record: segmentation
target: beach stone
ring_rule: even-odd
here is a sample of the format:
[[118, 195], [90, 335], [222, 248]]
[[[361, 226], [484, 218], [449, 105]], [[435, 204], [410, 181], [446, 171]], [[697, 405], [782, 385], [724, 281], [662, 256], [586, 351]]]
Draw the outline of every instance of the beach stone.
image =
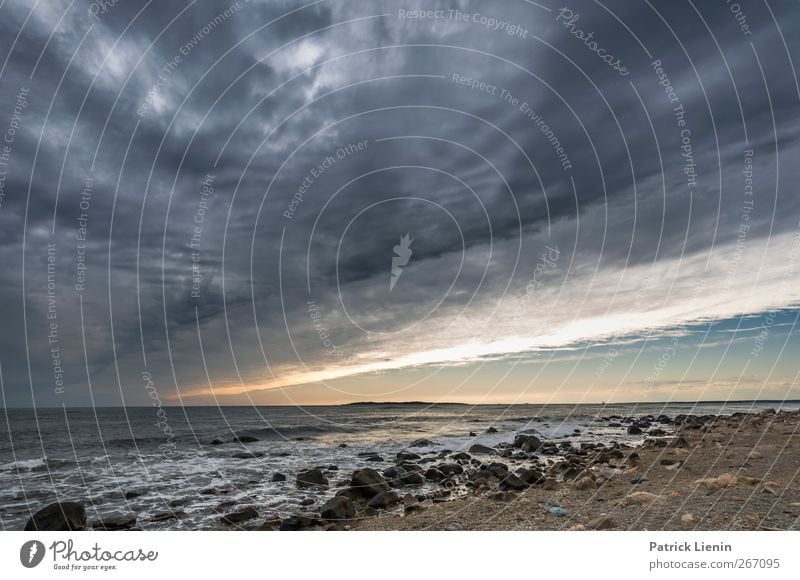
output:
[[298, 531], [311, 528], [318, 523], [317, 519], [311, 515], [305, 514], [299, 514], [282, 520], [278, 530], [283, 531]]
[[445, 527], [445, 531], [463, 531], [464, 529], [463, 525], [457, 522], [449, 522]]
[[348, 445], [344, 443], [342, 443], [337, 446], [340, 448], [348, 448]]
[[436, 444], [435, 443], [428, 439], [419, 439], [414, 441], [409, 444], [409, 447], [424, 447], [433, 446]]
[[689, 448], [690, 446], [688, 442], [685, 438], [681, 437], [677, 437], [671, 441], [668, 445], [668, 447], [673, 448]]
[[94, 522], [92, 527], [95, 529], [111, 531], [131, 529], [136, 525], [137, 521], [136, 515], [132, 513], [124, 514], [119, 513], [115, 514], [110, 514], [102, 517], [98, 520]]
[[616, 527], [616, 523], [611, 517], [607, 516], [601, 516], [590, 521], [586, 526], [589, 530], [605, 530], [612, 529]]
[[434, 467], [432, 467], [425, 471], [424, 475], [426, 479], [431, 481], [438, 482], [444, 480], [447, 476], [441, 471]]
[[385, 462], [384, 458], [378, 455], [372, 455], [374, 456], [367, 457], [364, 461], [371, 462]]
[[509, 472], [508, 466], [506, 464], [499, 462], [493, 462], [486, 468], [490, 471], [496, 476], [501, 479], [507, 476]]
[[80, 531], [86, 529], [86, 514], [83, 504], [76, 502], [57, 502], [48, 505], [35, 513], [28, 521], [23, 529], [26, 531]]
[[320, 511], [321, 518], [328, 521], [339, 520], [347, 520], [355, 518], [355, 509], [353, 503], [348, 497], [342, 496], [337, 496], [327, 501], [322, 507]]
[[376, 495], [369, 501], [367, 505], [375, 509], [386, 509], [400, 502], [402, 500], [396, 492], [390, 490], [381, 492]]
[[416, 472], [412, 472], [405, 475], [400, 478], [400, 482], [404, 485], [409, 485], [413, 486], [417, 485], [421, 485], [425, 483], [425, 479], [420, 473]]
[[376, 471], [370, 468], [364, 468], [353, 472], [351, 483], [351, 489], [358, 495], [366, 499], [370, 499], [381, 493], [389, 490], [389, 486], [385, 479]]
[[696, 525], [700, 520], [698, 517], [690, 513], [685, 513], [681, 518], [681, 522], [685, 525]]
[[653, 436], [664, 436], [667, 434], [666, 433], [663, 429], [659, 428], [653, 428], [648, 431], [648, 435]]
[[397, 460], [403, 460], [412, 461], [421, 459], [421, 456], [415, 453], [406, 451], [401, 451], [397, 453]]
[[529, 487], [529, 485], [517, 476], [513, 474], [508, 474], [500, 481], [500, 486], [501, 490], [523, 490]]
[[632, 425], [628, 427], [627, 432], [629, 435], [637, 435], [642, 434], [642, 430], [639, 426], [635, 425]]
[[279, 529], [281, 525], [281, 518], [275, 515], [270, 515], [265, 518], [263, 522], [256, 530], [259, 531], [274, 531]]
[[596, 490], [598, 486], [596, 482], [590, 477], [584, 476], [573, 483], [574, 488], [580, 491], [585, 491]]
[[511, 502], [516, 498], [516, 494], [509, 491], [500, 491], [490, 495], [490, 498], [497, 501], [505, 502], [506, 503]]
[[640, 484], [644, 482], [648, 481], [646, 477], [642, 475], [638, 475], [638, 476], [633, 477], [630, 481], [631, 484], [636, 485]]
[[551, 516], [556, 517], [567, 517], [567, 511], [563, 507], [559, 506], [552, 506], [548, 508], [548, 512]]
[[491, 426], [486, 430], [487, 435], [488, 434], [493, 434], [498, 432], [499, 431], [495, 428]]
[[439, 464], [436, 468], [446, 476], [457, 475], [463, 473], [464, 469], [461, 465], [454, 463], [447, 463], [443, 464]]
[[320, 469], [316, 468], [298, 474], [296, 481], [298, 488], [306, 488], [316, 486], [327, 486], [329, 482]]
[[537, 484], [543, 482], [544, 478], [543, 474], [538, 470], [534, 468], [523, 468], [518, 471], [517, 474], [523, 481], [531, 485]]
[[469, 448], [469, 452], [473, 454], [492, 454], [496, 453], [496, 450], [486, 446], [479, 444], [474, 444]]
[[404, 511], [407, 513], [423, 509], [422, 505], [416, 497], [411, 494], [406, 494], [403, 499], [404, 507]]
[[180, 519], [187, 516], [186, 512], [182, 510], [176, 510], [172, 511], [156, 512], [150, 519], [151, 522], [162, 522], [171, 520], [176, 519]]
[[230, 525], [237, 525], [254, 518], [258, 517], [258, 512], [254, 507], [248, 506], [238, 511], [227, 514], [221, 517], [220, 520], [223, 524]]
[[273, 474], [271, 481], [274, 482], [282, 482], [287, 480], [287, 476], [284, 474], [277, 472]]
[[485, 487], [494, 488], [499, 482], [499, 478], [492, 472], [486, 469], [482, 469], [473, 474], [470, 479], [473, 485], [480, 487]]
[[477, 437], [477, 433], [473, 432], [469, 432], [469, 436], [472, 437]]
[[246, 435], [240, 435], [233, 438], [233, 442], [237, 442], [245, 444], [248, 443], [258, 442], [260, 440], [254, 436]]
[[209, 443], [212, 445], [220, 445], [224, 443], [221, 439], [217, 438], [215, 438]]
[[557, 480], [551, 477], [546, 477], [542, 483], [542, 489], [550, 491], [557, 489], [558, 485]]
[[449, 456], [452, 460], [461, 461], [468, 461], [473, 458], [467, 453], [461, 452]]
[[392, 466], [383, 471], [383, 476], [391, 486], [399, 486], [402, 477], [409, 473], [402, 467], [396, 466]]
[[541, 441], [537, 436], [526, 434], [519, 434], [515, 436], [513, 446], [520, 449], [525, 452], [528, 453], [537, 451], [542, 445]]

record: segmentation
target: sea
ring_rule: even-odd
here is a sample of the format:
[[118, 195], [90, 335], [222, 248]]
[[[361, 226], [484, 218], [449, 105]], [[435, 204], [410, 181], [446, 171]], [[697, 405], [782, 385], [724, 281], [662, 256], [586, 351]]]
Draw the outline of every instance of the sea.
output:
[[[464, 451], [476, 443], [491, 446], [512, 441], [516, 432], [535, 432], [541, 439], [572, 443], [624, 441], [632, 445], [641, 442], [642, 436], [627, 435], [625, 426], [608, 426], [608, 416], [755, 413], [767, 408], [800, 410], [800, 401], [741, 401], [727, 402], [578, 405], [482, 405], [410, 403], [369, 403], [334, 406], [292, 407], [163, 407], [160, 415], [151, 407], [97, 408], [0, 409], [0, 529], [21, 530], [32, 513], [54, 501], [81, 501], [86, 505], [88, 523], [113, 514], [135, 513], [141, 529], [221, 529], [220, 515], [246, 505], [256, 506], [260, 514], [285, 517], [317, 505], [334, 494], [337, 485], [344, 485], [355, 468], [372, 467], [380, 471], [392, 465], [398, 451], [409, 450], [409, 444], [426, 438], [428, 443], [410, 450], [422, 454], [445, 450]], [[296, 474], [319, 465], [329, 470], [331, 489], [297, 489]], [[163, 514], [180, 510], [180, 518], [163, 520]], [[244, 444], [235, 438], [246, 435], [258, 440]], [[285, 475], [285, 481], [273, 481], [275, 474]], [[366, 462], [368, 455], [382, 458]]]

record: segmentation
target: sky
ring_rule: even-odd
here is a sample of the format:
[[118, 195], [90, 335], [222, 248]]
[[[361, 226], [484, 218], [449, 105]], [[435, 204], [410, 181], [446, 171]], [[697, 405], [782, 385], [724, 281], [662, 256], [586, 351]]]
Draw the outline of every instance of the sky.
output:
[[172, 405], [303, 405], [416, 400], [479, 403], [669, 401], [799, 398], [800, 148], [800, 4], [793, 2], [531, 0], [422, 2], [385, 0], [116, 2], [6, 0], [0, 4], [0, 380], [3, 406]]

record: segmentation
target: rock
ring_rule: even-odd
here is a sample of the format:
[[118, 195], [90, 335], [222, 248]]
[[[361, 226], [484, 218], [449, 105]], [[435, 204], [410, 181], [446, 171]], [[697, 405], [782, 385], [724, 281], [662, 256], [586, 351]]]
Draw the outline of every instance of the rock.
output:
[[348, 498], [344, 496], [337, 496], [327, 501], [322, 507], [320, 511], [321, 518], [327, 521], [350, 520], [355, 517], [355, 508], [352, 501]]
[[86, 515], [84, 506], [80, 503], [76, 502], [55, 502], [39, 510], [29, 519], [24, 528], [25, 531], [80, 531], [86, 529]]
[[431, 481], [438, 482], [444, 480], [447, 476], [441, 471], [434, 467], [432, 467], [425, 471], [424, 475], [426, 479]]
[[666, 432], [662, 429], [658, 428], [653, 428], [655, 429], [651, 429], [648, 431], [648, 435], [653, 436], [665, 436]]
[[586, 527], [591, 530], [605, 530], [612, 529], [616, 527], [616, 523], [611, 517], [607, 516], [601, 516], [594, 519], [589, 522]]
[[597, 489], [597, 484], [592, 478], [588, 476], [584, 476], [577, 480], [573, 483], [573, 487], [577, 490], [582, 491], [592, 491]]
[[449, 457], [453, 460], [460, 461], [468, 461], [472, 458], [471, 457], [468, 453], [460, 452], [455, 454]]
[[255, 530], [260, 531], [274, 531], [279, 529], [281, 525], [281, 518], [275, 515], [271, 515], [266, 517], [262, 524]]
[[499, 478], [492, 472], [486, 469], [482, 469], [472, 475], [470, 480], [473, 485], [477, 487], [494, 488], [499, 482]]
[[184, 511], [180, 510], [176, 510], [174, 511], [170, 511], [158, 512], [151, 517], [149, 521], [156, 522], [162, 522], [171, 520], [176, 519], [181, 519], [187, 515]]
[[310, 528], [314, 526], [318, 523], [317, 519], [311, 515], [303, 514], [299, 514], [282, 520], [279, 529], [282, 531], [298, 531]]
[[227, 514], [221, 517], [220, 520], [223, 524], [230, 525], [237, 525], [254, 518], [258, 517], [258, 513], [256, 509], [250, 506], [248, 506], [238, 511]]
[[673, 448], [689, 448], [690, 446], [688, 442], [685, 438], [681, 437], [677, 437], [671, 441], [668, 445], [668, 447]]
[[696, 525], [700, 520], [698, 517], [690, 513], [687, 513], [681, 516], [681, 522], [685, 525]]
[[507, 502], [511, 502], [516, 498], [516, 494], [509, 491], [500, 491], [490, 495], [490, 498], [499, 501], [509, 503]]
[[281, 473], [277, 472], [273, 474], [271, 481], [274, 482], [282, 482], [287, 480], [287, 476]]
[[242, 444], [257, 442], [260, 440], [254, 436], [246, 435], [240, 435], [233, 438], [233, 442], [244, 443]]
[[425, 483], [425, 478], [417, 472], [413, 472], [405, 475], [400, 478], [400, 482], [404, 485], [410, 485], [414, 486], [417, 485], [421, 485]]
[[327, 486], [329, 482], [320, 469], [316, 468], [298, 474], [296, 481], [298, 488], [305, 488], [317, 486]]
[[402, 477], [409, 473], [402, 467], [396, 466], [392, 466], [383, 471], [383, 476], [391, 486], [398, 486], [402, 483], [400, 481]]
[[474, 444], [469, 448], [469, 452], [473, 454], [492, 454], [496, 453], [496, 450], [480, 444]]
[[449, 463], [445, 464], [439, 464], [437, 467], [438, 470], [446, 476], [457, 475], [463, 473], [464, 469], [461, 465], [453, 463]]
[[550, 477], [546, 477], [542, 483], [542, 489], [550, 491], [557, 489], [558, 485], [556, 479]]
[[529, 484], [528, 484], [514, 474], [508, 474], [500, 481], [500, 486], [501, 490], [523, 490], [529, 487]]
[[366, 458], [365, 461], [370, 462], [383, 462], [385, 461], [382, 457], [378, 455], [374, 455]]
[[132, 490], [125, 492], [124, 499], [128, 500], [130, 499], [134, 499], [143, 495], [144, 495], [145, 491], [133, 490]]
[[632, 425], [628, 427], [627, 432], [630, 435], [638, 435], [642, 434], [642, 429], [636, 425]]
[[235, 459], [251, 459], [263, 457], [266, 454], [262, 452], [240, 452], [232, 455], [231, 457]]
[[215, 438], [209, 443], [212, 445], [220, 445], [224, 443], [221, 439]]
[[119, 530], [126, 530], [135, 527], [137, 521], [137, 517], [134, 513], [122, 514], [119, 513], [115, 514], [110, 514], [102, 517], [93, 523], [93, 529], [112, 531]]
[[495, 428], [490, 426], [486, 431], [487, 434], [493, 434], [498, 432], [499, 431]]
[[412, 461], [421, 459], [421, 456], [415, 453], [406, 451], [401, 451], [397, 453], [397, 460], [402, 461]]
[[586, 525], [580, 524], [576, 524], [568, 529], [568, 531], [586, 531], [587, 529]]
[[486, 469], [493, 473], [499, 479], [505, 478], [508, 474], [509, 470], [506, 464], [499, 462], [492, 462]]
[[462, 524], [461, 524], [457, 522], [449, 522], [445, 527], [445, 531], [461, 531], [464, 529]]
[[404, 507], [404, 511], [407, 513], [423, 509], [423, 507], [419, 501], [416, 497], [410, 494], [406, 494], [403, 499]]
[[630, 481], [631, 484], [635, 485], [648, 481], [646, 477], [642, 475], [638, 475], [638, 476], [633, 477]]
[[390, 490], [381, 492], [376, 495], [369, 501], [367, 505], [375, 509], [386, 509], [400, 502], [402, 500], [396, 492]]
[[513, 445], [518, 448], [527, 453], [536, 452], [542, 445], [541, 440], [536, 436], [525, 434], [518, 434], [515, 438]]
[[436, 444], [435, 443], [427, 439], [418, 439], [409, 444], [409, 447], [426, 447], [433, 446]]
[[472, 437], [477, 437], [477, 433], [473, 432], [469, 432], [469, 436]]
[[556, 517], [563, 517], [567, 516], [567, 511], [563, 507], [559, 506], [552, 506], [548, 508], [548, 512], [551, 516]]
[[389, 486], [385, 479], [376, 471], [370, 468], [364, 468], [354, 472], [351, 481], [351, 489], [358, 495], [366, 499], [370, 499], [383, 492], [389, 491]]
[[525, 468], [518, 470], [517, 474], [523, 481], [531, 485], [542, 483], [544, 481], [544, 477], [541, 472], [534, 468], [524, 469]]
[[634, 492], [630, 494], [623, 499], [623, 502], [627, 504], [638, 504], [642, 505], [649, 504], [655, 504], [662, 505], [666, 503], [666, 498], [647, 492], [638, 491], [640, 492]]
[[342, 443], [337, 446], [340, 448], [348, 448], [348, 445], [344, 443]]
[[717, 477], [700, 479], [694, 481], [696, 485], [703, 486], [710, 490], [710, 492], [721, 490], [737, 483], [737, 475], [730, 473], [724, 473]]

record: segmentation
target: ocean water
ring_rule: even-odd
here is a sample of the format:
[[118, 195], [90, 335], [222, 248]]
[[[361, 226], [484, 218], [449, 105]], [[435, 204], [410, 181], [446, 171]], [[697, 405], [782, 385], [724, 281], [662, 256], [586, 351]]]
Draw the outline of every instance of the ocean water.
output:
[[[544, 439], [574, 442], [641, 441], [641, 437], [627, 435], [624, 428], [609, 427], [600, 417], [670, 414], [718, 414], [774, 408], [799, 409], [800, 402], [763, 402], [590, 405], [544, 405], [371, 404], [319, 407], [166, 407], [160, 418], [154, 408], [0, 409], [0, 528], [7, 530], [20, 530], [32, 513], [54, 500], [85, 502], [89, 522], [110, 513], [135, 512], [143, 529], [220, 529], [219, 515], [245, 505], [255, 505], [261, 514], [287, 516], [302, 510], [301, 501], [312, 501], [318, 506], [353, 469], [369, 466], [380, 471], [393, 464], [396, 453], [420, 438], [430, 439], [435, 445], [412, 449], [418, 453], [443, 450], [465, 450], [475, 442], [490, 446], [513, 439], [515, 432], [534, 430]], [[329, 490], [299, 490], [295, 483], [296, 473], [315, 466], [336, 466]], [[179, 509], [187, 514], [179, 520], [149, 522], [153, 514]], [[366, 463], [364, 454], [375, 452], [387, 461]], [[259, 441], [245, 444], [233, 440], [237, 435], [251, 435]], [[286, 474], [286, 481], [272, 482], [274, 473]], [[211, 445], [213, 439], [223, 440], [223, 444]], [[498, 433], [486, 433], [493, 426]]]

